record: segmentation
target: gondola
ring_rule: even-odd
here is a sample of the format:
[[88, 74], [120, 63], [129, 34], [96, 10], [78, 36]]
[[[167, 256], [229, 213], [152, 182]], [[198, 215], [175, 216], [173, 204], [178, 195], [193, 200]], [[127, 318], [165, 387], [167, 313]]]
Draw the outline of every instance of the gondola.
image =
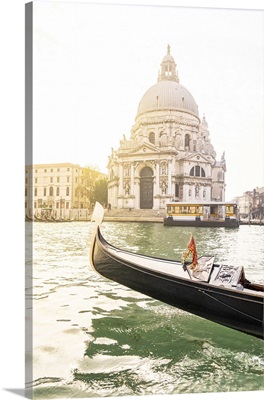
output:
[[203, 256], [194, 260], [197, 255], [195, 243], [193, 239], [188, 243], [188, 251], [193, 254], [192, 262], [186, 262], [187, 252], [183, 260], [178, 261], [139, 254], [120, 249], [107, 242], [100, 231], [100, 226], [103, 220], [104, 210], [100, 203], [96, 203], [91, 221], [94, 226], [94, 231], [90, 247], [90, 263], [94, 270], [102, 276], [143, 294], [203, 318], [255, 337], [263, 339], [264, 285], [251, 283], [245, 277], [244, 267], [240, 266], [233, 266], [214, 263], [214, 256]]

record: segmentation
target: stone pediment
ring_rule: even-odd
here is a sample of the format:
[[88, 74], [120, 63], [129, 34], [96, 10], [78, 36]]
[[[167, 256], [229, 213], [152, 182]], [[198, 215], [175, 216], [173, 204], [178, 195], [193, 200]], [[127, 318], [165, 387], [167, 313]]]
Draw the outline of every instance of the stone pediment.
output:
[[201, 153], [194, 153], [190, 154], [189, 154], [182, 158], [181, 160], [187, 161], [195, 163], [201, 162], [204, 163], [212, 163], [213, 159], [210, 155], [205, 155]]
[[141, 154], [147, 154], [160, 153], [159, 149], [154, 145], [150, 143], [143, 142], [128, 151], [127, 154], [134, 154], [132, 155]]

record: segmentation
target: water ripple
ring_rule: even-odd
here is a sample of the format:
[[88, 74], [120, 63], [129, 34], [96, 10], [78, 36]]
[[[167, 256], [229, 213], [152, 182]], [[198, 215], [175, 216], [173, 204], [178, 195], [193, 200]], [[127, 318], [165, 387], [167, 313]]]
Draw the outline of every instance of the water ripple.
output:
[[[162, 303], [103, 278], [95, 273], [89, 264], [89, 223], [75, 223], [68, 224], [34, 224], [34, 231], [28, 230], [26, 273], [28, 285], [26, 291], [27, 297], [32, 299], [34, 340], [33, 345], [33, 380], [34, 398], [38, 399], [57, 398], [143, 395], [264, 390], [264, 363], [263, 344], [260, 340], [213, 323]], [[166, 228], [161, 224], [122, 223], [105, 223], [102, 228], [105, 237], [115, 245], [134, 251], [157, 256], [180, 259], [192, 232], [195, 237], [198, 254], [214, 254], [217, 260], [232, 264], [245, 266], [247, 276], [255, 281], [264, 282], [264, 265], [263, 254], [264, 232], [263, 227], [243, 226], [236, 230], [215, 229]], [[33, 263], [29, 252], [32, 239]]]

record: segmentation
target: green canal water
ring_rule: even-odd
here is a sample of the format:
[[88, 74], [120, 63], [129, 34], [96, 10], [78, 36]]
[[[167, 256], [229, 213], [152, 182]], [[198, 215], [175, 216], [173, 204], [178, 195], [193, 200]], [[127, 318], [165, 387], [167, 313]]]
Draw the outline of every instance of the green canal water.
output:
[[[32, 366], [32, 379], [26, 386], [32, 388], [34, 399], [47, 399], [108, 397], [174, 394], [258, 391], [264, 390], [264, 360], [263, 341], [202, 319], [140, 294], [103, 278], [95, 273], [89, 264], [89, 246], [90, 222], [74, 222], [60, 224], [26, 223], [27, 243], [27, 257], [26, 274], [32, 284], [26, 291], [32, 309], [33, 343], [33, 356], [27, 357], [28, 365]], [[263, 258], [264, 226], [241, 226], [237, 229], [213, 228], [191, 228], [165, 227], [159, 223], [124, 223], [104, 222], [102, 232], [107, 240], [117, 246], [128, 250], [161, 257], [180, 259], [192, 232], [195, 238], [198, 254], [214, 254], [216, 261], [236, 265], [244, 265], [247, 278], [264, 284], [264, 262]], [[33, 268], [30, 259], [31, 252], [33, 256]]]

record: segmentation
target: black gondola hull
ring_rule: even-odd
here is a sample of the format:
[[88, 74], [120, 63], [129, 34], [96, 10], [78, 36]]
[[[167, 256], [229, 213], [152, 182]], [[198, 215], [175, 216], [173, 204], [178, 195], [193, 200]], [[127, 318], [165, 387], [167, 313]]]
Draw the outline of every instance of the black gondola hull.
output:
[[[161, 273], [135, 264], [121, 258], [108, 250], [109, 245], [102, 236], [99, 227], [91, 250], [91, 262], [95, 270], [102, 276], [148, 296], [206, 319], [254, 336], [263, 339], [263, 297], [256, 295], [248, 294], [238, 290], [233, 290], [211, 285], [201, 282], [182, 278]], [[149, 258], [145, 256], [146, 266]]]

